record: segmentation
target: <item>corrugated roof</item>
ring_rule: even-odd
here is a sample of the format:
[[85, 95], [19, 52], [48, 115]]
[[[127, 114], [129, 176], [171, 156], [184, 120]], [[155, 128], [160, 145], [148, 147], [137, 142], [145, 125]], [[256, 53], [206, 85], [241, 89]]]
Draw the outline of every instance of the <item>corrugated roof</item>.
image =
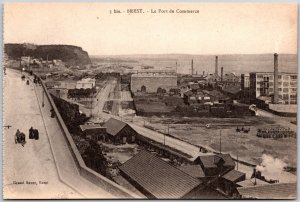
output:
[[107, 133], [114, 136], [120, 132], [127, 124], [126, 123], [113, 118], [111, 118], [102, 126], [107, 128]]
[[182, 165], [184, 166], [179, 166], [178, 169], [179, 169], [193, 177], [198, 178], [206, 177], [205, 176], [205, 174], [202, 169], [200, 165]]
[[283, 183], [281, 184], [274, 184], [264, 185], [249, 187], [243, 187], [237, 188], [238, 191], [243, 198], [267, 199], [296, 199], [297, 193], [297, 184], [295, 183]]
[[230, 171], [221, 177], [223, 177], [223, 178], [232, 182], [237, 182], [238, 179], [245, 175], [246, 174], [236, 170], [232, 170]]
[[182, 197], [196, 187], [201, 184], [201, 181], [172, 166], [167, 163], [159, 158], [145, 151], [141, 151], [118, 168], [122, 171], [140, 186], [155, 197], [161, 199], [178, 199]]

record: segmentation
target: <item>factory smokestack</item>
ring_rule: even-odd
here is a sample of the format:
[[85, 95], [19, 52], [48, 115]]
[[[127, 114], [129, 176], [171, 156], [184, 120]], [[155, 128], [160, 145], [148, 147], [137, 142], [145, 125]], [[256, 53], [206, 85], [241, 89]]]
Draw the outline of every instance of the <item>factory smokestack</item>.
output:
[[221, 82], [223, 82], [223, 67], [221, 67]]
[[274, 101], [273, 99], [274, 104], [278, 104], [278, 55], [276, 52], [274, 55]]
[[192, 58], [191, 65], [191, 75], [193, 75], [193, 70], [194, 72], [193, 65], [193, 60]]
[[218, 56], [216, 56], [215, 61], [215, 74], [218, 75]]

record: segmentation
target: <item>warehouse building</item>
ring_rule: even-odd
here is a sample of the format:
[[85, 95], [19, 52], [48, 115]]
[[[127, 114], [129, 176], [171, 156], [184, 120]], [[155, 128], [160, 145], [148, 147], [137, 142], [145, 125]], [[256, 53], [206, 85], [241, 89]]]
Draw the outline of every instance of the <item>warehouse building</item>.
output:
[[205, 186], [202, 181], [196, 178], [191, 176], [180, 170], [172, 166], [163, 160], [150, 153], [145, 151], [141, 151], [136, 155], [119, 167], [120, 173], [127, 180], [149, 199], [218, 199], [226, 199], [225, 197], [215, 190]]
[[138, 92], [151, 93], [158, 93], [156, 92], [160, 89], [164, 89], [167, 93], [168, 92], [173, 88], [177, 88], [177, 77], [176, 72], [169, 70], [171, 71], [163, 70], [164, 71], [154, 70], [151, 71], [149, 70], [145, 71], [139, 71], [138, 73], [134, 74], [131, 75], [131, 91], [134, 93]]

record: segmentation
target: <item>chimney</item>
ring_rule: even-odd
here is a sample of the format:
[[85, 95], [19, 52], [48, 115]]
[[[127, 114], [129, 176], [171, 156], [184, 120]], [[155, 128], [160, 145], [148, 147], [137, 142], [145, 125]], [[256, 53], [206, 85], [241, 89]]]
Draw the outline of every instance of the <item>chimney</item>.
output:
[[193, 70], [194, 72], [193, 67], [193, 60], [192, 58], [191, 65], [191, 75], [193, 75]]
[[273, 102], [274, 104], [278, 104], [278, 55], [276, 52], [274, 55], [274, 98]]
[[218, 56], [216, 56], [215, 61], [215, 74], [218, 75]]
[[203, 77], [205, 75], [205, 71], [203, 71]]
[[223, 67], [221, 67], [221, 82], [223, 82]]

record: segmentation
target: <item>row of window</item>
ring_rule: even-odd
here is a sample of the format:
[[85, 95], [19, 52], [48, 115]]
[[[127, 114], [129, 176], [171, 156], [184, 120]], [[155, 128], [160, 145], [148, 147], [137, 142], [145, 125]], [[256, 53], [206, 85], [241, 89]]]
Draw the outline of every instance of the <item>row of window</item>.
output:
[[[291, 76], [286, 75], [282, 76], [283, 75], [278, 75], [278, 79], [289, 80], [289, 76], [291, 80], [297, 80], [297, 75], [289, 75]], [[256, 79], [257, 77], [258, 81], [259, 79], [263, 79], [267, 81], [270, 80], [274, 80], [274, 77], [270, 75], [270, 76], [261, 75], [257, 75]]]

